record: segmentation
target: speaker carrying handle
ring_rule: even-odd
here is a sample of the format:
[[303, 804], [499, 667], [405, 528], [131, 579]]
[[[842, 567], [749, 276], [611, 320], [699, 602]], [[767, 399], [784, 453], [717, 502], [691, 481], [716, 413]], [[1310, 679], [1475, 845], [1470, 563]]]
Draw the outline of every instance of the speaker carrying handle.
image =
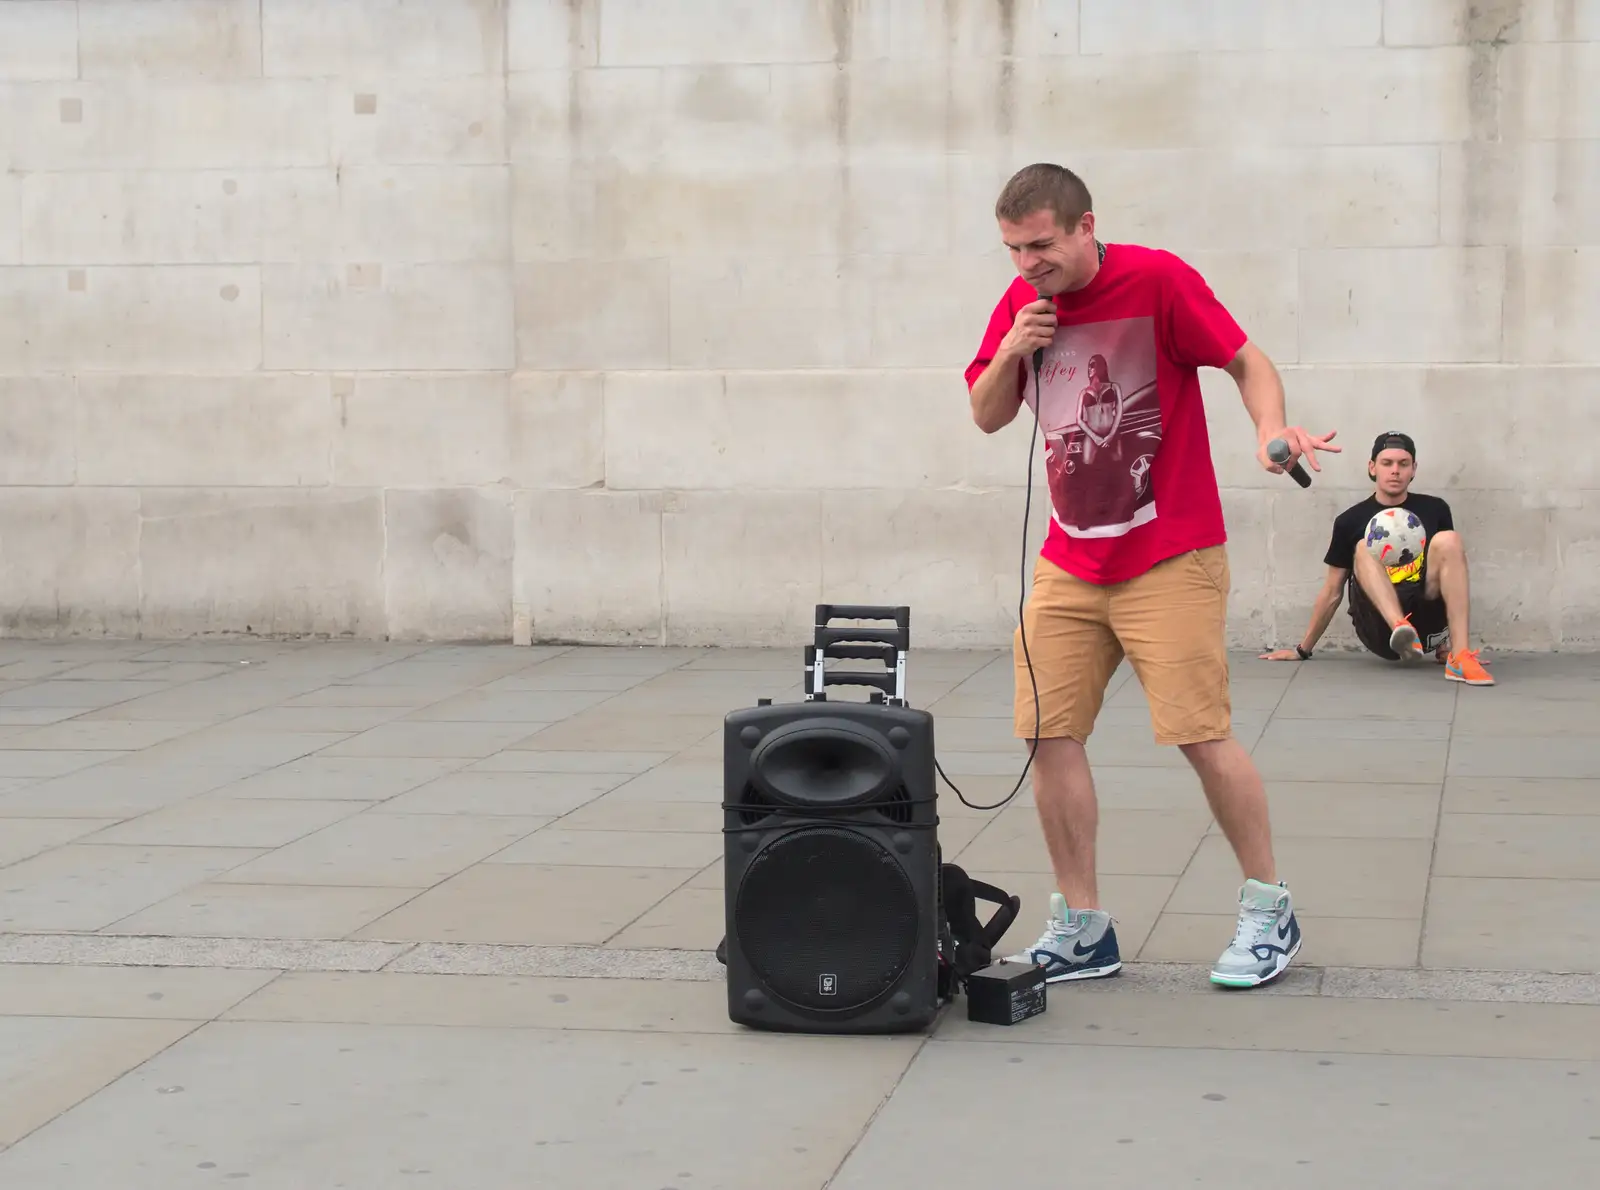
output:
[[[874, 688], [870, 701], [906, 706], [906, 655], [909, 648], [909, 606], [818, 604], [815, 609], [814, 640], [804, 651], [805, 701], [826, 701], [827, 686], [861, 686]], [[828, 660], [878, 660], [886, 667], [882, 671], [854, 670], [827, 672]], [[893, 621], [894, 627], [832, 627], [834, 620]]]

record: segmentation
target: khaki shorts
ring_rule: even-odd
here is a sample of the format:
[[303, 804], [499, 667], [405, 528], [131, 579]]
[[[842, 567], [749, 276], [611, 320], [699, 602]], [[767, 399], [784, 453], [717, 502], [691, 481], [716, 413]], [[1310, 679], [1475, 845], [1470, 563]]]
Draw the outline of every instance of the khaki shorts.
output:
[[1036, 727], [1033, 688], [1037, 685], [1042, 723], [1037, 727], [1041, 738], [1067, 737], [1085, 743], [1094, 727], [1110, 677], [1126, 655], [1147, 697], [1157, 744], [1180, 745], [1228, 738], [1232, 728], [1225, 626], [1230, 575], [1225, 546], [1220, 545], [1168, 558], [1146, 573], [1124, 583], [1102, 586], [1080, 580], [1041, 556], [1024, 614], [1027, 654], [1032, 663], [1032, 682], [1019, 631], [1014, 636], [1016, 737], [1032, 740]]

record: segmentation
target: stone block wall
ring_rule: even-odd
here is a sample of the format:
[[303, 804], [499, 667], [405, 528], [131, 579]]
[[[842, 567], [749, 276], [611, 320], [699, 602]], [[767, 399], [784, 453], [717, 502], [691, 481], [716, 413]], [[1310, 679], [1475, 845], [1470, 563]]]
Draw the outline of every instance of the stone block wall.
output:
[[[1420, 487], [1451, 499], [1472, 553], [1476, 630], [1500, 648], [1590, 648], [1600, 631], [1600, 0], [152, 0], [0, 0], [0, 633], [177, 636], [210, 633], [729, 644], [798, 643], [818, 600], [910, 602], [919, 645], [1003, 645], [1019, 601], [1030, 423], [986, 437], [971, 424], [961, 372], [1010, 273], [990, 212], [1005, 176], [1034, 159], [1067, 162], [1091, 184], [1104, 238], [1162, 245], [1191, 259], [1285, 372], [1292, 417], [1346, 443], [1308, 492], [1255, 466], [1250, 424], [1226, 376], [1206, 376], [1208, 412], [1232, 539], [1236, 644], [1296, 640], [1315, 592], [1332, 513], [1364, 494], [1364, 447], [1380, 429], [1403, 427], [1420, 440]], [[1046, 526], [1041, 449], [1026, 548], [1030, 564]]]

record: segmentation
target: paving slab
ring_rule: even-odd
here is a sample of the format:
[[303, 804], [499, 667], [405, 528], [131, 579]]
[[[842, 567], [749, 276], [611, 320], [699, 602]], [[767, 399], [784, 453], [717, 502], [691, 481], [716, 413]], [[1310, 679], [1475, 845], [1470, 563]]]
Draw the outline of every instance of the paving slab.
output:
[[[136, 658], [95, 661], [74, 665], [59, 672], [59, 677], [70, 680], [100, 681], [115, 680], [133, 680], [157, 682], [169, 685], [218, 676], [232, 668], [228, 662], [186, 662]], [[0, 676], [8, 675], [13, 671], [8, 667], [0, 672]]]
[[147, 813], [96, 833], [94, 843], [154, 846], [237, 847], [270, 850], [284, 846], [362, 810], [362, 803], [345, 800], [196, 798]]
[[331, 757], [458, 758], [477, 759], [493, 754], [538, 730], [538, 725], [530, 722], [512, 722], [508, 723], [459, 721], [433, 722], [399, 722], [391, 721], [336, 741], [330, 740], [320, 754]]
[[[7, 654], [11, 659], [0, 665], [0, 678], [9, 683], [35, 682], [76, 671], [91, 663], [92, 655], [85, 653], [72, 653], [58, 649], [52, 652], [27, 653], [26, 646], [20, 646], [17, 651]], [[51, 651], [52, 645], [40, 642], [40, 648]], [[100, 653], [101, 658], [115, 657], [116, 653]], [[19, 642], [6, 642], [13, 645]]]
[[1348, 782], [1372, 781], [1437, 787], [1443, 779], [1452, 744], [1445, 739], [1371, 739], [1313, 742], [1279, 736], [1271, 742], [1264, 740], [1252, 750], [1252, 757], [1263, 778], [1270, 781], [1303, 779], [1310, 774]]
[[485, 682], [525, 670], [538, 663], [533, 659], [508, 655], [480, 660], [428, 660], [414, 657], [397, 660], [368, 669], [348, 678], [347, 684], [361, 686], [416, 686], [436, 689], [446, 694], [471, 689]]
[[122, 753], [143, 748], [203, 729], [207, 724], [201, 721], [159, 720], [76, 719], [12, 733], [0, 742], [0, 748], [7, 750], [101, 750]]
[[0, 817], [0, 866], [8, 865], [55, 848], [115, 823], [118, 819], [69, 818], [32, 818]]
[[685, 885], [670, 893], [606, 941], [607, 946], [626, 948], [663, 948], [686, 949], [697, 947], [705, 937], [724, 932], [726, 898], [723, 890]]
[[[183, 1190], [246, 1175], [253, 1190], [300, 1190], [310, 1184], [369, 1190], [429, 1183], [486, 1190], [523, 1190], [529, 1186], [621, 1190], [674, 1185], [812, 1190], [823, 1185], [857, 1141], [862, 1122], [893, 1089], [920, 1044], [913, 1039], [809, 1039], [588, 1030], [228, 1022], [209, 1024], [0, 1156], [0, 1180], [11, 1185], [117, 1186], [121, 1190]], [[141, 1021], [125, 1027], [172, 1033], [183, 1026]]]
[[408, 712], [405, 706], [273, 705], [242, 715], [229, 721], [235, 730], [250, 731], [306, 733], [326, 732], [352, 735], [401, 718]]
[[[1104, 809], [1100, 812], [1097, 846], [1099, 872], [1109, 875], [1179, 876], [1188, 868], [1212, 821], [1202, 804], [1199, 808], [1146, 810]], [[991, 824], [960, 855], [960, 862], [974, 872], [1002, 870], [1050, 872], [1050, 860], [1034, 806], [1013, 806], [997, 813]]]
[[[1160, 767], [1095, 764], [1091, 771], [1101, 809], [1144, 810], [1192, 810], [1206, 807], [1205, 795], [1198, 779], [1191, 768], [1174, 766]], [[1010, 774], [997, 774], [982, 778], [969, 776], [957, 782], [970, 801], [989, 805], [1011, 793], [1024, 755]], [[1033, 778], [1031, 771], [1012, 804], [1033, 805]]]
[[188, 968], [123, 967], [9, 963], [0, 966], [0, 1017], [28, 1016], [89, 1017], [132, 1019], [210, 1020], [280, 977], [277, 971]]
[[231, 869], [227, 877], [230, 882], [428, 888], [516, 842], [545, 824], [545, 818], [521, 817], [396, 814], [367, 809]]
[[[85, 1100], [198, 1027], [200, 1021], [178, 1020], [9, 1015], [0, 1017], [0, 1144], [10, 1145]], [[0, 1164], [0, 1183], [43, 1187], [62, 1175], [54, 1170], [13, 1181], [14, 1174]], [[15, 1149], [0, 1153], [0, 1162], [10, 1162]]]
[[1402, 707], [1404, 719], [1450, 722], [1454, 717], [1457, 695], [1456, 684], [1448, 684], [1433, 673], [1424, 685], [1420, 673], [1386, 675], [1394, 680], [1384, 687], [1371, 682], [1340, 684], [1323, 681], [1308, 675], [1297, 675], [1293, 684], [1272, 707], [1274, 718], [1323, 720], [1335, 718], [1387, 720], [1394, 716], [1396, 707]]
[[424, 887], [373, 887], [341, 885], [219, 883], [200, 883], [103, 928], [102, 933], [170, 937], [205, 937], [298, 940], [344, 939], [425, 891]]
[[661, 764], [616, 786], [610, 796], [617, 802], [647, 802], [659, 800], [708, 802], [720, 805], [725, 795], [723, 764], [718, 760], [675, 760]]
[[[140, 659], [212, 662], [248, 662], [258, 664], [266, 660], [300, 653], [313, 647], [310, 642], [287, 640], [257, 640], [249, 639], [205, 640], [201, 639], [164, 642], [145, 642], [143, 648], [136, 650]], [[136, 647], [130, 641], [130, 651]]]
[[52, 678], [0, 693], [0, 706], [33, 707], [103, 708], [147, 696], [151, 693], [150, 686], [145, 682], [125, 680], [97, 681], [75, 681]]
[[1560, 736], [1534, 737], [1479, 732], [1465, 733], [1452, 745], [1448, 771], [1451, 775], [1496, 777], [1501, 776], [1558, 778], [1600, 778], [1600, 739], [1586, 731]]
[[1543, 972], [1600, 972], [1600, 882], [1581, 880], [1434, 876], [1431, 882], [1421, 965], [1434, 968], [1498, 969]]
[[20, 777], [41, 778], [59, 776], [92, 767], [130, 754], [129, 750], [65, 749], [0, 749], [0, 777]]
[[[776, 702], [798, 701], [803, 695], [799, 684], [775, 683], [752, 685], [744, 681], [682, 684], [667, 682], [668, 674], [610, 696], [595, 707], [595, 718], [659, 719], [664, 716], [711, 715], [714, 723], [730, 710], [756, 706], [759, 698], [770, 697]], [[723, 675], [699, 675], [719, 678]]]
[[[1266, 784], [1272, 832], [1277, 838], [1320, 838], [1433, 839], [1438, 828], [1441, 795], [1437, 786], [1370, 782], [1292, 781], [1272, 780]], [[1220, 834], [1220, 827], [1213, 821], [1208, 833]]]
[[1110, 1047], [1449, 1057], [1453, 1056], [1600, 1061], [1600, 1036], [1569, 1037], [1570, 1030], [1586, 1028], [1597, 1017], [1592, 1005], [1516, 1004], [1425, 999], [1363, 999], [1322, 996], [1240, 996], [1225, 992], [1127, 989], [1115, 993], [1075, 998], [1070, 990], [1054, 995], [1046, 1014], [1006, 1029], [967, 1020], [963, 1013], [947, 1013], [933, 1034], [937, 1043], [998, 1043], [1046, 1050], [1055, 1045]]
[[557, 816], [578, 809], [632, 778], [630, 773], [558, 773], [491, 771], [467, 768], [436, 778], [387, 800], [385, 809], [392, 813], [534, 816]]
[[674, 753], [667, 751], [635, 750], [559, 750], [517, 749], [504, 751], [468, 764], [463, 771], [534, 773], [625, 773], [634, 777], [674, 757]]
[[[1399, 838], [1384, 839], [1289, 836], [1275, 840], [1279, 876], [1287, 882], [1299, 911], [1305, 912], [1308, 932], [1318, 915], [1420, 919], [1427, 895], [1432, 843], [1429, 839]], [[1243, 876], [1228, 844], [1221, 835], [1207, 835], [1182, 875], [1167, 909], [1182, 913], [1209, 913], [1234, 911]]]
[[479, 688], [486, 692], [520, 691], [569, 692], [611, 694], [634, 687], [647, 679], [646, 675], [631, 673], [557, 671], [543, 665], [495, 679]]
[[[1091, 749], [1100, 804], [1101, 902], [1114, 913], [1126, 963], [1119, 978], [1051, 990], [1049, 1013], [1008, 1031], [968, 1023], [959, 1000], [926, 1035], [898, 1039], [767, 1036], [729, 1022], [723, 969], [710, 952], [724, 929], [722, 715], [761, 696], [798, 697], [799, 651], [280, 642], [0, 642], [0, 1184], [51, 1187], [394, 1185], [706, 1187], [932, 1186], [989, 1180], [1006, 1153], [1034, 1153], [1068, 1121], [1075, 1161], [1137, 1186], [1251, 1179], [1318, 1188], [1396, 1169], [1405, 1185], [1576, 1184], [1592, 1158], [1600, 1017], [1600, 755], [1590, 737], [1600, 698], [1591, 663], [1561, 656], [1496, 658], [1499, 688], [1448, 687], [1435, 669], [1321, 655], [1314, 665], [1272, 665], [1241, 654], [1232, 665], [1236, 734], [1265, 770], [1280, 869], [1296, 895], [1307, 944], [1281, 983], [1244, 995], [1212, 988], [1206, 972], [1230, 936], [1240, 872], [1180, 751], [1154, 745], [1142, 689], [1126, 663], [1116, 671]], [[1010, 656], [957, 650], [912, 654], [914, 700], [934, 708], [943, 770], [978, 809], [939, 783], [944, 854], [1023, 898], [1002, 954], [1036, 939], [1054, 884], [1010, 716]], [[1529, 1137], [1549, 1156], [1534, 1167], [1472, 1142], [1487, 1134]], [[1217, 1139], [1263, 1134], [1240, 1167]]]
[[[1531, 878], [1600, 881], [1600, 815], [1446, 813], [1440, 821], [1433, 871], [1435, 876]], [[1600, 895], [1600, 882], [1594, 888]]]
[[439, 884], [362, 930], [360, 938], [417, 941], [438, 940], [501, 943], [604, 943], [690, 878], [697, 869], [650, 868], [530, 864], [478, 864]]
[[452, 1026], [728, 1034], [742, 1031], [727, 1018], [726, 997], [707, 981], [610, 977], [429, 973], [390, 970], [381, 972], [294, 972], [272, 977], [258, 972], [233, 973], [251, 982], [220, 1011], [220, 1019], [304, 1023]]
[[0, 815], [9, 819], [21, 817], [79, 817], [93, 819], [125, 819], [160, 810], [204, 793], [221, 790], [259, 772], [254, 766], [201, 765], [157, 766], [112, 761], [82, 768], [60, 777], [37, 779], [0, 796]]
[[278, 704], [320, 686], [321, 679], [302, 677], [273, 677], [263, 674], [242, 674], [230, 672], [221, 676], [150, 691], [147, 683], [129, 683], [130, 687], [143, 691], [139, 695], [82, 715], [84, 719], [207, 721], [211, 723], [220, 723], [250, 712]]
[[344, 708], [393, 710], [394, 714], [386, 716], [380, 722], [396, 719], [407, 710], [427, 706], [451, 696], [451, 691], [436, 686], [351, 684], [336, 682], [308, 690], [284, 701], [283, 708], [290, 710], [310, 710]]
[[76, 841], [0, 869], [0, 930], [17, 931], [97, 930], [197, 883], [216, 878], [263, 854], [259, 848], [97, 845]]
[[264, 770], [323, 751], [355, 737], [353, 733], [327, 731], [305, 732], [264, 732], [243, 730], [225, 722], [141, 749], [126, 758], [129, 767], [166, 768], [188, 766], [248, 766]]
[[[1092, 766], [1164, 767], [1190, 772], [1190, 766], [1180, 750], [1157, 745], [1149, 728], [1110, 724], [1096, 727], [1087, 741], [1086, 748]], [[1015, 740], [1010, 751], [995, 754], [995, 760], [1000, 767], [984, 771], [1016, 771], [1025, 755], [1025, 745]], [[958, 754], [971, 754], [970, 750], [951, 749]]]
[[[535, 750], [624, 751], [679, 751], [699, 742], [720, 725], [722, 714], [708, 710], [696, 713], [660, 711], [622, 716], [606, 703], [553, 724], [528, 736], [516, 746]], [[719, 700], [718, 705], [725, 707], [742, 705], [740, 700]]]
[[1259, 741], [1260, 745], [1295, 746], [1308, 749], [1325, 748], [1337, 740], [1337, 746], [1355, 751], [1365, 749], [1369, 741], [1394, 740], [1409, 742], [1432, 741], [1449, 741], [1454, 721], [1405, 717], [1406, 706], [1395, 707], [1391, 715], [1380, 718], [1346, 718], [1330, 717], [1316, 718], [1273, 716]]
[[942, 739], [947, 721], [962, 718], [998, 719], [1010, 724], [1013, 720], [1012, 709], [1008, 701], [1001, 697], [1001, 691], [982, 691], [970, 690], [964, 684], [931, 703], [923, 704], [938, 717], [936, 729]]
[[[488, 862], [499, 863], [601, 866], [605, 867], [678, 868], [700, 869], [723, 854], [723, 836], [706, 829], [693, 832], [606, 830], [572, 830], [558, 824], [533, 833], [493, 855]], [[700, 823], [703, 828], [713, 825], [709, 821]]]
[[[0, 725], [8, 735], [21, 728], [52, 724], [87, 715], [92, 709], [83, 707], [34, 707], [0, 706]], [[18, 686], [25, 683], [12, 683], [3, 688]]]
[[218, 788], [218, 796], [245, 798], [383, 801], [457, 770], [467, 763], [466, 758], [380, 757], [352, 757], [316, 755], [285, 764]]
[[1497, 813], [1575, 815], [1600, 815], [1600, 779], [1446, 776], [1443, 787], [1443, 809], [1450, 812], [1488, 814]]
[[530, 725], [524, 735], [611, 698], [606, 693], [517, 690], [486, 691], [481, 689], [470, 689], [401, 714], [399, 722], [521, 723]]
[[[526, 674], [603, 675], [630, 676], [641, 680], [685, 667], [713, 651], [696, 648], [687, 648], [624, 645], [602, 648], [571, 648], [557, 656], [538, 660], [537, 665], [518, 672]], [[798, 661], [799, 651], [789, 651], [790, 658]], [[774, 655], [774, 665], [780, 660]]]
[[1515, 688], [1496, 687], [1496, 698], [1489, 700], [1476, 699], [1464, 700], [1457, 707], [1453, 723], [1465, 733], [1497, 735], [1514, 734], [1521, 738], [1546, 738], [1588, 733], [1594, 728], [1594, 698], [1600, 698], [1600, 691], [1591, 698], [1556, 698], [1534, 697], [1519, 693]]
[[[1353, 1182], [1410, 1187], [1571, 1186], [1590, 1176], [1599, 1146], [1595, 1112], [1600, 1068], [1595, 1062], [1369, 1055], [1131, 1046], [1039, 1045], [969, 1040], [925, 1046], [828, 1190], [911, 1190], [932, 1185], [965, 1186], [993, 1182], [997, 1155], [1014, 1155], [1026, 1166], [1028, 1146], [1070, 1127], [1073, 1166], [1096, 1179], [1143, 1187], [1256, 1184], [1321, 1190]], [[1485, 1137], [1515, 1137], [1514, 1143], [1485, 1143]], [[1529, 1168], [1528, 1152], [1539, 1152], [1538, 1165]]]
[[[721, 829], [721, 808], [703, 801], [627, 800], [612, 797], [609, 793], [589, 801], [562, 816], [560, 825], [563, 830], [698, 832]], [[718, 835], [717, 854], [721, 856], [722, 844]]]

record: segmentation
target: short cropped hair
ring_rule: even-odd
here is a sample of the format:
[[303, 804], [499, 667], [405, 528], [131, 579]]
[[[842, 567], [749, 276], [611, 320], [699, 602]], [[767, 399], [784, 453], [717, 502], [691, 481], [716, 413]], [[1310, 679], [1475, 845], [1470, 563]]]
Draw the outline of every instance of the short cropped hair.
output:
[[1070, 230], [1092, 209], [1091, 195], [1085, 183], [1072, 171], [1062, 166], [1049, 163], [1036, 163], [1022, 168], [1009, 179], [998, 198], [995, 209], [997, 219], [1014, 224], [1039, 210], [1051, 210], [1061, 227]]

